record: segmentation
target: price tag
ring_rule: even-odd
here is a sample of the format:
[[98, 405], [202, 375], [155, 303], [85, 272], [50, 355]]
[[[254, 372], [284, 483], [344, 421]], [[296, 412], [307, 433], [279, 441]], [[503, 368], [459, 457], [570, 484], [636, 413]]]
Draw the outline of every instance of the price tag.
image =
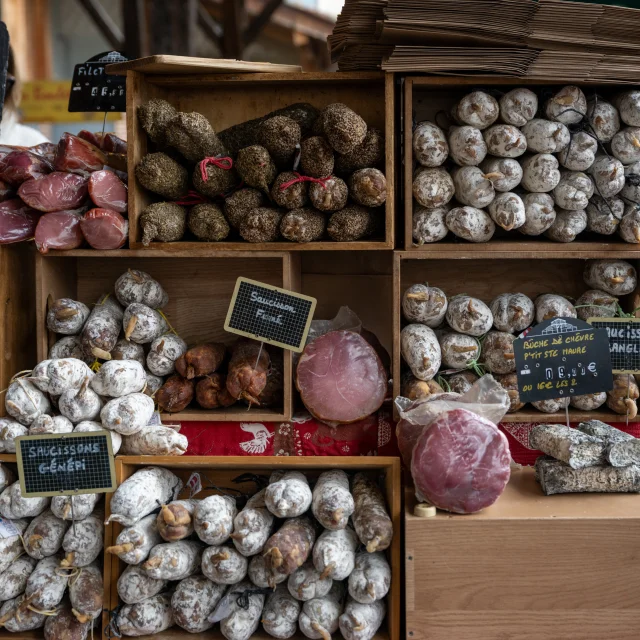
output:
[[608, 336], [612, 365], [614, 373], [640, 373], [640, 318], [589, 318], [588, 323], [594, 327], [605, 330]]
[[61, 433], [32, 436], [23, 436], [16, 438], [16, 453], [21, 492], [24, 497], [42, 497], [88, 493], [108, 493], [116, 490], [115, 469], [111, 437], [109, 431]]
[[107, 76], [105, 69], [107, 65], [120, 62], [125, 62], [129, 59], [117, 52], [113, 51], [96, 55], [85, 62], [74, 67], [68, 110], [70, 112], [126, 112], [126, 76]]
[[0, 538], [8, 538], [13, 537], [20, 534], [20, 532], [11, 520], [0, 518]]
[[519, 393], [521, 402], [530, 402], [581, 395], [611, 390], [613, 386], [612, 368], [607, 332], [603, 329], [595, 328], [583, 321], [573, 318], [555, 318], [537, 325], [521, 335], [514, 342], [515, 359]]
[[281, 288], [240, 277], [237, 281], [224, 326], [226, 331], [258, 340], [297, 352], [303, 350], [316, 305], [316, 299]]

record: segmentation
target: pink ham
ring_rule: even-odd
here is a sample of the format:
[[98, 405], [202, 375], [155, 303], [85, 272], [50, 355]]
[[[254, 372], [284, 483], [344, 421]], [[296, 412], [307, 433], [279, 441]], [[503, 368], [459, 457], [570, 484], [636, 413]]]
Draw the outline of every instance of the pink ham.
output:
[[17, 186], [30, 179], [38, 179], [50, 173], [53, 169], [50, 163], [43, 157], [27, 150], [15, 150], [5, 155], [0, 162], [0, 179], [12, 186]]
[[44, 142], [37, 145], [30, 147], [29, 146], [29, 150], [43, 157], [52, 164], [53, 162], [57, 145], [53, 143], [49, 142]]
[[6, 244], [28, 240], [34, 237], [36, 226], [40, 217], [41, 213], [25, 205], [19, 198], [17, 198], [0, 203], [0, 244]]
[[86, 178], [72, 173], [54, 172], [37, 180], [31, 180], [22, 184], [18, 190], [18, 194], [26, 204], [40, 211], [47, 212], [60, 211], [79, 207], [87, 197], [88, 187]]
[[334, 425], [351, 423], [362, 419], [378, 410], [384, 401], [387, 385], [384, 368], [376, 352], [361, 335], [348, 331], [332, 331], [316, 339], [306, 346], [299, 360], [297, 370], [296, 383], [304, 404], [311, 414], [321, 421]]
[[83, 235], [93, 249], [106, 250], [118, 249], [125, 245], [128, 235], [128, 221], [119, 213], [110, 209], [98, 208], [94, 208], [87, 212], [83, 217], [81, 221], [81, 227]]
[[127, 142], [123, 140], [117, 136], [113, 133], [106, 133], [103, 139], [101, 147], [104, 151], [113, 153], [118, 154], [127, 154]]
[[127, 210], [127, 203], [128, 191], [126, 186], [118, 177], [115, 173], [107, 170], [100, 170], [91, 174], [88, 187], [90, 196], [94, 204], [98, 207], [111, 209], [120, 213], [125, 213]]
[[0, 180], [0, 201], [5, 201], [16, 197], [16, 192], [14, 188], [7, 183]]
[[44, 214], [39, 220], [35, 232], [35, 241], [37, 249], [40, 253], [45, 254], [50, 250], [69, 250], [78, 248], [83, 245], [84, 239], [80, 224], [82, 216], [77, 211], [59, 211]]
[[413, 451], [411, 470], [418, 497], [428, 501], [440, 509], [463, 514], [475, 513], [491, 505], [500, 497], [510, 477], [510, 453], [507, 439], [493, 423], [466, 409], [455, 409], [441, 414], [423, 431]]
[[107, 157], [99, 148], [77, 136], [67, 133], [63, 133], [57, 146], [55, 155], [54, 166], [57, 171], [75, 173], [87, 177], [91, 172], [102, 169], [107, 162]]

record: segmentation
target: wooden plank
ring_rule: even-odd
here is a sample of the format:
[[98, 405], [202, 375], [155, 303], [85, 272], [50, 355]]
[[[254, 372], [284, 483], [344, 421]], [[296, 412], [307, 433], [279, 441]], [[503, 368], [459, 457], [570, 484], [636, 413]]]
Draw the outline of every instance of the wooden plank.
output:
[[[401, 394], [401, 375], [402, 361], [400, 343], [401, 321], [402, 314], [401, 305], [401, 299], [403, 291], [401, 288], [401, 258], [399, 252], [394, 252], [392, 282], [393, 298], [393, 304], [392, 308], [393, 316], [392, 372], [392, 394], [393, 400]], [[398, 415], [395, 406], [393, 408], [394, 417], [397, 421]]]
[[405, 218], [404, 225], [404, 249], [413, 249], [412, 222], [414, 202], [412, 189], [413, 179], [413, 149], [412, 145], [413, 131], [413, 87], [415, 79], [407, 77], [404, 81], [404, 138], [403, 142], [404, 156], [404, 214]]
[[386, 155], [385, 172], [387, 192], [387, 196], [385, 222], [385, 244], [390, 248], [395, 247], [395, 205], [397, 197], [395, 187], [395, 180], [398, 169], [396, 165], [395, 158], [395, 96], [394, 74], [390, 73], [385, 73], [385, 93], [384, 97], [385, 109], [385, 151]]
[[201, 58], [195, 57], [168, 55], [152, 55], [125, 62], [108, 65], [107, 73], [114, 75], [124, 75], [129, 71], [137, 71], [147, 74], [159, 74], [163, 75], [172, 74], [253, 73], [278, 73], [301, 72], [301, 67], [297, 65], [277, 64], [265, 62], [253, 62], [241, 60], [229, 59]]

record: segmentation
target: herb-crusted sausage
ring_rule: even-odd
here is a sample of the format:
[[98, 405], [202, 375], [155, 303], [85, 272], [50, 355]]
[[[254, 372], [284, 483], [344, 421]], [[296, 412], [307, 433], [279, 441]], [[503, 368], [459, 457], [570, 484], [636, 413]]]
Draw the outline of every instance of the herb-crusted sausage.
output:
[[349, 479], [344, 471], [338, 469], [324, 472], [320, 475], [313, 490], [312, 505], [312, 511], [317, 520], [327, 529], [331, 530], [344, 529], [355, 507], [353, 499], [349, 489]]
[[265, 492], [265, 504], [271, 513], [280, 518], [290, 518], [300, 516], [309, 509], [312, 499], [312, 493], [306, 477], [299, 471], [276, 471], [271, 475], [270, 483]]
[[357, 473], [354, 479], [352, 488], [355, 504], [355, 509], [353, 519], [354, 527], [360, 541], [365, 545], [368, 552], [382, 551], [390, 546], [394, 534], [392, 522], [387, 512], [383, 495], [375, 484], [364, 473]]

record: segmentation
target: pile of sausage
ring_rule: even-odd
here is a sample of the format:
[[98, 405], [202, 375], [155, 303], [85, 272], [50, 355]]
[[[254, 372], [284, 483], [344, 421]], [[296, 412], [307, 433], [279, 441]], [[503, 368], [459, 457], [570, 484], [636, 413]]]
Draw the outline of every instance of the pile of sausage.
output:
[[312, 489], [305, 475], [297, 471], [276, 471], [271, 475], [268, 486], [250, 497], [242, 507], [229, 495], [211, 495], [202, 499], [177, 499], [183, 482], [168, 469], [150, 466], [139, 471], [123, 482], [112, 497], [109, 522], [118, 522], [124, 527], [113, 546], [106, 549], [129, 565], [118, 579], [117, 588], [122, 604], [115, 621], [117, 631], [128, 637], [160, 633], [176, 624], [190, 633], [202, 633], [218, 623], [226, 640], [248, 640], [262, 623], [264, 630], [275, 638], [291, 638], [299, 629], [307, 638], [327, 640], [339, 629], [346, 640], [370, 640], [380, 627], [386, 614], [385, 598], [390, 587], [391, 571], [383, 550], [389, 547], [394, 534], [392, 522], [386, 510], [384, 498], [375, 481], [359, 472], [350, 480], [346, 473], [337, 469], [322, 473]]
[[75, 523], [72, 527], [72, 510], [69, 496], [26, 498], [22, 496], [19, 483], [9, 467], [2, 465], [0, 469], [0, 513], [3, 529], [0, 544], [0, 626], [11, 632], [24, 632], [44, 627], [44, 640], [85, 640], [95, 625], [99, 625], [103, 606], [102, 554], [104, 533], [104, 512], [100, 494], [85, 494], [73, 497], [73, 514]]
[[413, 238], [416, 245], [441, 241], [450, 232], [458, 238], [472, 242], [487, 242], [497, 233], [517, 231], [526, 236], [543, 236], [556, 242], [571, 242], [584, 231], [605, 235], [617, 234], [627, 243], [640, 243], [640, 90], [622, 92], [611, 103], [590, 90], [587, 97], [578, 86], [566, 86], [544, 101], [528, 88], [515, 88], [498, 99], [483, 91], [475, 91], [463, 97], [450, 111], [452, 125], [444, 129], [431, 121], [417, 123], [413, 133], [413, 153], [417, 165], [413, 178]]
[[[574, 302], [559, 294], [541, 294], [534, 300], [521, 293], [502, 293], [488, 303], [464, 293], [448, 298], [442, 290], [434, 286], [415, 284], [404, 292], [402, 302], [403, 316], [408, 323], [401, 332], [401, 354], [409, 370], [402, 379], [401, 395], [413, 399], [422, 398], [445, 390], [457, 394], [465, 393], [480, 376], [489, 371], [507, 391], [511, 401], [510, 412], [518, 411], [525, 405], [520, 400], [517, 383], [513, 342], [519, 334], [533, 324], [560, 317], [569, 318], [616, 317], [619, 310], [619, 298], [635, 291], [637, 284], [637, 271], [630, 263], [620, 260], [587, 260], [583, 276], [588, 289]], [[534, 408], [547, 413], [557, 413], [569, 405], [583, 411], [594, 410], [605, 404], [615, 413], [633, 418], [637, 413], [636, 403], [640, 393], [633, 376], [618, 374], [614, 376], [614, 388], [608, 392], [533, 402]]]
[[67, 133], [63, 134], [58, 144], [44, 143], [32, 148], [0, 146], [0, 245], [34, 239], [39, 252], [46, 253], [51, 249], [66, 250], [80, 248], [85, 242], [95, 249], [118, 249], [124, 245], [128, 236], [127, 205], [127, 143], [110, 133], [100, 135], [82, 130], [77, 136]]

